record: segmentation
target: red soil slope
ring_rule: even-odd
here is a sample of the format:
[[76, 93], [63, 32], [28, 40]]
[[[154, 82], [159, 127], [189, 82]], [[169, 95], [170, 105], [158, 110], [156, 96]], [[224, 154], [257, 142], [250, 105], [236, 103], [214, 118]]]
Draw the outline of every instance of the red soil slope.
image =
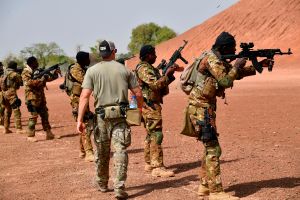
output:
[[[300, 43], [300, 0], [272, 0], [268, 1], [254, 0], [242, 0], [224, 11], [206, 21], [198, 26], [194, 27], [175, 38], [165, 42], [157, 46], [157, 64], [161, 61], [162, 58], [168, 59], [177, 48], [183, 44], [183, 40], [188, 40], [189, 42], [185, 49], [182, 51], [182, 55], [189, 61], [192, 62], [194, 58], [199, 56], [205, 49], [210, 49], [216, 38], [223, 30], [231, 33], [236, 37], [237, 43], [244, 42], [254, 42], [256, 48], [280, 48], [285, 51], [289, 48], [291, 48], [294, 54], [293, 56], [278, 57], [276, 58], [277, 64], [287, 64], [284, 68], [295, 65], [298, 60], [299, 63]], [[137, 56], [136, 58], [129, 61], [128, 66], [135, 66], [138, 60]], [[177, 64], [183, 64], [180, 60]]]

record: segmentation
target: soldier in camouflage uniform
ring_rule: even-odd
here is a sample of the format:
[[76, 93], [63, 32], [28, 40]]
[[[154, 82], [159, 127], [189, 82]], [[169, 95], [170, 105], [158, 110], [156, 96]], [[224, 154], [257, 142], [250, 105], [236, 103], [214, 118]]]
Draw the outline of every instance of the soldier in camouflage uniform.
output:
[[[229, 199], [231, 200], [240, 198], [228, 194], [224, 192], [221, 179], [220, 164], [221, 148], [218, 141], [218, 135], [215, 121], [216, 117], [216, 107], [217, 97], [225, 98], [225, 89], [233, 87], [233, 81], [248, 76], [255, 75], [256, 73], [253, 66], [245, 66], [246, 62], [244, 58], [237, 60], [233, 66], [228, 61], [220, 59], [221, 55], [234, 54], [236, 50], [236, 43], [234, 37], [226, 32], [222, 32], [217, 38], [215, 43], [210, 51], [203, 53], [205, 54], [198, 67], [198, 79], [189, 96], [189, 103], [187, 109], [187, 116], [192, 124], [195, 132], [199, 137], [199, 139], [203, 138], [203, 132], [201, 132], [201, 125], [204, 120], [205, 111], [206, 109], [209, 116], [209, 122], [212, 128], [211, 130], [209, 139], [202, 140], [205, 149], [203, 155], [200, 176], [200, 184], [198, 193], [201, 198], [209, 194], [209, 200]], [[266, 68], [269, 64], [269, 60], [264, 60], [259, 63]]]
[[178, 66], [176, 64], [168, 69], [165, 75], [161, 76], [158, 69], [152, 66], [156, 60], [156, 53], [154, 47], [150, 45], [146, 45], [141, 48], [140, 52], [140, 56], [141, 62], [137, 65], [136, 69], [136, 73], [142, 90], [144, 101], [142, 112], [142, 114], [147, 132], [144, 149], [144, 158], [146, 163], [145, 167], [145, 171], [151, 172], [152, 176], [157, 177], [170, 177], [174, 176], [174, 172], [166, 169], [164, 166], [163, 159], [162, 141], [163, 141], [161, 104], [163, 103], [163, 96], [167, 95], [169, 91], [168, 85], [176, 79], [173, 74]]
[[130, 128], [127, 124], [124, 111], [128, 105], [128, 89], [130, 89], [133, 94], [137, 96], [138, 106], [141, 110], [142, 104], [142, 94], [135, 76], [127, 67], [115, 61], [116, 50], [113, 42], [104, 40], [100, 43], [99, 50], [103, 60], [99, 63], [89, 68], [86, 73], [82, 86], [83, 89], [80, 97], [79, 108], [79, 112], [77, 124], [77, 130], [82, 133], [84, 131], [85, 125], [83, 121], [84, 114], [87, 108], [90, 96], [93, 91], [95, 102], [97, 124], [94, 131], [94, 139], [96, 147], [95, 160], [96, 158], [96, 180], [99, 186], [99, 190], [105, 193], [108, 189], [110, 151], [111, 143], [115, 150], [113, 157], [114, 159], [114, 185], [115, 197], [118, 199], [125, 199], [129, 196], [125, 191], [125, 182], [127, 177], [128, 155], [126, 150], [131, 142], [131, 132]]
[[[3, 95], [1, 87], [1, 84], [0, 85], [0, 129], [4, 129], [4, 111], [5, 111], [3, 103]], [[2, 79], [4, 76], [4, 70], [2, 62], [0, 62], [0, 84], [1, 82], [2, 84]]]
[[58, 77], [59, 70], [55, 70], [53, 74], [48, 76], [43, 76], [42, 78], [34, 80], [33, 77], [34, 73], [38, 70], [38, 63], [36, 58], [32, 56], [27, 59], [27, 64], [22, 73], [22, 77], [25, 89], [25, 99], [28, 110], [30, 114], [29, 118], [27, 134], [27, 140], [33, 142], [37, 142], [37, 139], [33, 136], [35, 136], [35, 127], [37, 120], [38, 116], [40, 115], [42, 123], [43, 130], [45, 131], [47, 141], [55, 138], [51, 130], [51, 125], [50, 127], [49, 120], [48, 109], [46, 105], [46, 99], [44, 91], [44, 86], [45, 88], [47, 82], [54, 80]]
[[21, 114], [20, 110], [21, 102], [17, 95], [17, 91], [23, 84], [22, 79], [19, 73], [16, 72], [17, 68], [17, 63], [13, 61], [10, 61], [5, 72], [1, 85], [3, 97], [3, 104], [5, 109], [4, 116], [4, 133], [8, 134], [13, 132], [9, 130], [10, 124], [10, 118], [13, 111], [14, 115], [14, 119], [16, 130], [16, 132], [21, 134], [25, 133], [22, 129], [21, 118]]
[[[78, 112], [79, 100], [82, 89], [81, 87], [86, 71], [86, 67], [89, 66], [90, 62], [89, 53], [81, 51], [77, 53], [76, 57], [77, 63], [74, 64], [69, 67], [70, 71], [70, 72], [67, 78], [71, 80], [73, 84], [70, 96], [73, 118], [74, 116], [75, 121], [77, 121], [78, 116]], [[85, 158], [86, 161], [90, 161], [90, 162], [94, 161], [93, 149], [91, 139], [90, 137], [91, 135], [93, 123], [89, 123], [94, 120], [93, 119], [93, 113], [92, 114], [89, 110], [89, 108], [85, 114], [84, 120], [86, 127], [86, 131], [85, 129], [86, 134], [81, 134], [79, 144], [80, 142], [80, 156], [81, 158]]]

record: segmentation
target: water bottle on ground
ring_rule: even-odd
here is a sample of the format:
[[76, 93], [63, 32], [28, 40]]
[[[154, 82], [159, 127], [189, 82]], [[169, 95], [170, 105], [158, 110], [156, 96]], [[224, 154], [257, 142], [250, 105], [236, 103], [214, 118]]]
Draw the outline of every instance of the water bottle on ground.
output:
[[132, 95], [134, 96], [131, 96], [131, 99], [129, 103], [129, 108], [137, 108], [137, 101], [136, 96]]

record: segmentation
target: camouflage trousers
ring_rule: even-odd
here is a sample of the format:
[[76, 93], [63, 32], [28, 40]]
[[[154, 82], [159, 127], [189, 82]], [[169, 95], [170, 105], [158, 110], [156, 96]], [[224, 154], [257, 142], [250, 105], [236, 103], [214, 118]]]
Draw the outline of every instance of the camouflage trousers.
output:
[[38, 116], [40, 116], [42, 125], [44, 131], [50, 130], [51, 128], [49, 121], [49, 118], [48, 109], [46, 105], [46, 103], [41, 103], [40, 105], [36, 105], [34, 101], [29, 101], [31, 102], [26, 102], [28, 109], [29, 113], [28, 130], [28, 137], [34, 137], [35, 135], [35, 124], [36, 126]]
[[0, 105], [0, 126], [4, 126], [4, 116], [5, 108], [3, 104], [1, 102]]
[[[80, 134], [79, 143], [79, 148], [82, 153], [84, 153], [88, 151], [93, 151], [93, 145], [92, 147], [91, 137], [90, 139], [93, 129], [93, 125], [90, 121], [86, 121], [85, 119], [86, 131], [85, 129], [86, 133], [85, 135]], [[72, 114], [75, 121], [77, 121], [78, 115], [79, 99], [80, 97], [76, 95], [71, 94], [70, 97], [71, 102], [70, 103], [72, 107]]]
[[142, 114], [145, 125], [147, 131], [147, 135], [145, 140], [144, 151], [144, 158], [146, 163], [150, 165], [154, 168], [163, 166], [163, 156], [162, 143], [163, 139], [162, 126], [162, 121], [161, 106], [155, 103], [153, 108], [146, 105], [143, 107]]
[[[219, 144], [218, 140], [213, 140], [211, 141], [203, 142], [204, 147], [204, 151], [201, 164], [200, 175], [200, 184], [201, 184], [209, 188], [210, 192], [218, 192], [223, 191], [222, 183], [221, 179], [220, 164], [221, 148]], [[190, 105], [188, 109], [190, 116], [191, 121], [196, 131], [199, 132], [201, 131], [201, 128], [197, 123], [198, 120], [203, 121], [204, 119], [204, 112], [206, 108], [201, 107], [197, 107]], [[214, 110], [212, 113], [212, 118], [210, 122], [212, 126], [216, 127], [216, 123], [215, 121], [216, 115]]]
[[80, 150], [83, 154], [84, 153], [88, 151], [93, 151], [93, 148], [91, 140], [91, 135], [92, 131], [89, 127], [88, 128], [89, 124], [86, 124], [86, 134], [84, 135], [80, 134], [79, 145]]
[[121, 189], [125, 189], [125, 182], [127, 178], [128, 155], [126, 148], [130, 146], [131, 142], [131, 131], [127, 124], [125, 119], [123, 118], [106, 120], [102, 120], [98, 114], [97, 116], [97, 124], [94, 131], [94, 138], [96, 149], [95, 157], [96, 167], [96, 180], [100, 187], [107, 186], [109, 178], [109, 166], [111, 146], [111, 143], [115, 151], [113, 156], [114, 162], [114, 186], [115, 190]]
[[7, 96], [7, 98], [3, 98], [3, 103], [2, 101], [4, 108], [4, 117], [3, 124], [6, 130], [10, 128], [10, 122], [12, 112], [14, 114], [14, 118], [15, 128], [18, 129], [22, 129], [21, 118], [21, 113], [19, 107], [16, 107], [12, 106], [16, 99], [18, 99], [18, 97], [16, 96]]

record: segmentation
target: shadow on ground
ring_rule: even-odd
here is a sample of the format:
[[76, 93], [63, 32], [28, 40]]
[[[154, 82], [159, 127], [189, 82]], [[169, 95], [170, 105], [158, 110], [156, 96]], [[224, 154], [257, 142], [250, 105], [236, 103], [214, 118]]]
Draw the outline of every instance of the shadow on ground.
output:
[[[185, 163], [180, 163], [172, 165], [167, 168], [169, 168], [173, 170], [175, 174], [177, 174], [191, 170], [199, 167], [199, 169], [201, 165], [201, 161], [197, 161], [193, 162]], [[221, 164], [226, 163], [235, 162], [240, 160], [242, 159], [235, 159], [231, 160], [225, 160], [227, 161], [221, 160]]]
[[233, 185], [226, 189], [226, 191], [235, 191], [236, 196], [241, 197], [245, 197], [255, 193], [264, 188], [293, 188], [299, 186], [300, 186], [300, 178], [292, 177], [286, 177], [284, 178], [273, 179], [267, 180], [259, 181], [244, 183]]
[[145, 195], [153, 191], [154, 190], [160, 190], [168, 188], [177, 188], [188, 185], [191, 181], [195, 181], [199, 180], [198, 176], [196, 175], [190, 175], [190, 176], [179, 178], [181, 179], [175, 179], [175, 178], [171, 180], [162, 181], [155, 183], [150, 183], [142, 185], [131, 187], [130, 187], [127, 189], [128, 191], [133, 190], [140, 190], [140, 189], [142, 190], [138, 192], [129, 196], [131, 197], [129, 198], [133, 198]]

